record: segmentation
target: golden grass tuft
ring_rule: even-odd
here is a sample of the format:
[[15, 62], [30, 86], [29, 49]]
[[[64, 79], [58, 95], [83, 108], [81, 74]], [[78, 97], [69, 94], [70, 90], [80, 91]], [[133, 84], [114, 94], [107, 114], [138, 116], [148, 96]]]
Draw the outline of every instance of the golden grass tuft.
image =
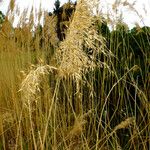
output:
[[135, 118], [134, 117], [131, 117], [127, 118], [127, 119], [123, 121], [114, 128], [114, 131], [118, 131], [117, 130], [126, 128], [130, 126], [130, 125], [134, 125], [135, 123]]
[[[134, 55], [130, 49], [130, 42], [126, 45], [121, 46], [120, 36], [114, 31], [110, 32], [109, 42], [101, 35], [101, 29], [99, 29], [103, 22], [92, 10], [98, 7], [99, 0], [77, 0], [76, 11], [68, 22], [63, 22], [68, 28], [65, 39], [59, 42], [55, 28], [57, 24], [57, 16], [44, 16], [45, 22], [43, 27], [39, 25], [36, 28], [34, 22], [33, 8], [28, 21], [26, 20], [27, 14], [26, 9], [21, 16], [20, 24], [14, 29], [12, 25], [8, 19], [13, 20], [13, 15], [6, 18], [0, 31], [0, 112], [0, 149], [24, 149], [47, 150], [51, 149], [74, 150], [80, 150], [127, 149], [142, 149], [146, 150], [149, 139], [149, 127], [150, 105], [147, 97], [148, 93], [147, 85], [148, 81], [142, 86], [138, 83], [139, 77], [136, 82], [134, 77], [140, 69], [144, 81], [148, 68], [144, 62], [145, 72], [134, 62], [132, 63], [133, 56], [128, 59], [128, 47], [130, 53]], [[64, 8], [62, 18], [67, 19]], [[110, 47], [111, 53], [106, 47], [106, 41]], [[112, 51], [118, 56], [112, 58]], [[39, 21], [41, 17], [41, 12], [37, 16]], [[114, 5], [114, 9], [122, 3]], [[89, 48], [94, 53], [88, 53]], [[124, 1], [123, 5], [130, 5]], [[125, 120], [118, 124], [118, 120]], [[116, 57], [120, 56], [120, 51], [122, 59]], [[64, 24], [59, 24], [62, 28]], [[124, 36], [122, 39], [124, 44]]]
[[[95, 28], [95, 24], [92, 9], [90, 8], [94, 5], [90, 5], [90, 1], [79, 0], [77, 3], [76, 10], [74, 14], [73, 19], [67, 32], [66, 37], [64, 41], [60, 43], [59, 47], [56, 53], [56, 58], [58, 62], [59, 68], [58, 68], [60, 71], [62, 76], [69, 75], [73, 75], [80, 74], [87, 69], [95, 67], [96, 64], [94, 62], [95, 57], [94, 56], [100, 52], [104, 52], [105, 50], [104, 49], [105, 45], [104, 38], [98, 34]], [[83, 47], [84, 46], [87, 48], [91, 48], [93, 51], [93, 57], [89, 58], [89, 56], [84, 52]], [[100, 46], [98, 48], [97, 44], [98, 45]]]
[[[36, 101], [33, 95], [36, 95], [37, 91], [40, 91], [39, 86], [40, 80], [39, 80], [41, 73], [42, 75], [47, 74], [49, 74], [49, 69], [52, 74], [51, 69], [53, 69], [57, 70], [59, 76], [64, 77], [70, 75], [78, 79], [80, 78], [82, 73], [88, 69], [92, 69], [92, 68], [96, 67], [95, 60], [95, 56], [100, 52], [101, 52], [105, 54], [109, 53], [105, 50], [105, 45], [104, 38], [100, 35], [98, 35], [98, 34], [95, 27], [95, 18], [93, 15], [92, 9], [90, 3], [90, 1], [79, 0], [77, 4], [75, 13], [74, 14], [73, 19], [67, 32], [66, 37], [60, 44], [56, 52], [57, 68], [49, 66], [48, 65], [44, 66], [37, 67], [37, 69], [30, 71], [30, 72], [27, 76], [22, 83], [21, 91], [24, 93], [25, 98], [28, 102], [29, 105], [30, 103], [30, 99], [32, 101]], [[93, 52], [92, 57], [90, 57], [84, 52], [83, 47], [84, 46], [87, 48], [92, 48]]]
[[47, 65], [43, 66], [40, 66], [35, 69], [31, 70], [27, 76], [26, 76], [21, 85], [21, 89], [20, 90], [22, 94], [22, 98], [24, 103], [28, 106], [32, 106], [31, 105], [34, 101], [36, 104], [37, 100], [36, 102], [37, 99], [36, 99], [38, 95], [38, 92], [40, 92], [40, 82], [42, 81], [42, 77], [49, 74], [50, 73], [55, 73], [53, 72], [57, 70], [57, 68]]

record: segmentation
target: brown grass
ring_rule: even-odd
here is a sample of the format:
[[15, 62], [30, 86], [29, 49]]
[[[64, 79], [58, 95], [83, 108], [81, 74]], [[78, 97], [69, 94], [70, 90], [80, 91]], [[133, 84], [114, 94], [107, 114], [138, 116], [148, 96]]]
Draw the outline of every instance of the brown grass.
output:
[[[60, 42], [57, 37], [57, 33], [54, 30], [58, 21], [56, 16], [47, 16], [45, 11], [45, 23], [41, 31], [39, 25], [35, 26], [34, 21], [33, 8], [31, 11], [28, 24], [26, 20], [28, 10], [24, 10], [17, 28], [13, 29], [12, 24], [13, 16], [6, 17], [4, 22], [0, 31], [0, 119], [0, 148], [5, 150], [10, 149], [25, 149], [46, 150], [50, 149], [63, 150], [75, 150], [80, 149], [86, 150], [123, 149], [121, 141], [118, 135], [123, 133], [126, 137], [130, 136], [125, 144], [130, 149], [142, 148], [146, 150], [146, 145], [149, 140], [149, 134], [146, 132], [149, 128], [149, 121], [145, 119], [150, 117], [150, 106], [146, 95], [144, 89], [140, 88], [132, 76], [140, 68], [136, 65], [129, 67], [127, 66], [121, 78], [116, 72], [115, 64], [117, 59], [106, 47], [106, 40], [97, 30], [97, 22], [103, 22], [100, 17], [93, 13], [93, 8], [97, 9], [99, 1], [97, 0], [92, 1], [88, 0], [78, 0], [76, 10], [72, 16], [67, 29], [65, 39]], [[131, 107], [124, 103], [133, 100], [135, 106], [138, 97], [144, 110], [141, 108], [133, 110], [130, 114], [128, 110]], [[123, 94], [127, 90], [127, 84], [131, 85], [136, 90], [135, 97], [130, 97], [130, 91], [128, 95], [129, 99]], [[14, 11], [16, 5], [14, 0], [11, 1], [8, 13]], [[110, 105], [116, 105], [115, 109], [111, 115]], [[89, 54], [86, 50], [92, 49], [93, 53]], [[41, 17], [41, 11], [37, 16], [39, 21]], [[143, 117], [137, 117], [137, 111], [139, 111], [139, 115]], [[117, 6], [122, 4], [114, 4], [114, 9]], [[127, 81], [128, 75], [132, 81]], [[129, 5], [126, 1], [122, 5]], [[65, 11], [63, 11], [63, 18], [65, 18]], [[103, 58], [103, 63], [101, 60], [101, 55]], [[34, 27], [35, 31], [31, 32]], [[125, 130], [129, 133], [124, 133]]]

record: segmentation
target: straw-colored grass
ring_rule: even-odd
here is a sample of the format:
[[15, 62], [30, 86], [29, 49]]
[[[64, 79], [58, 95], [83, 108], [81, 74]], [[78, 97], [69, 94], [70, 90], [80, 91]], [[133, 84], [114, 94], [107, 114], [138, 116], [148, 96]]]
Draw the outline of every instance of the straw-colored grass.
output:
[[[128, 33], [127, 30], [120, 25], [120, 30], [114, 30], [103, 35], [105, 21], [94, 12], [97, 10], [99, 1], [97, 0], [92, 1], [88, 0], [78, 0], [71, 18], [67, 24], [68, 28], [65, 31], [65, 38], [60, 42], [55, 29], [57, 22], [57, 13], [50, 16], [44, 15], [45, 19], [43, 27], [39, 25], [35, 26], [34, 21], [33, 8], [31, 11], [29, 22], [26, 21], [27, 11], [26, 9], [21, 16], [20, 24], [14, 29], [12, 25], [13, 17], [10, 12], [16, 11], [16, 3], [12, 0], [10, 4], [9, 10], [0, 30], [0, 149], [9, 150], [9, 149], [50, 150], [112, 150], [130, 149], [139, 150], [148, 150], [150, 143], [149, 134], [150, 126], [149, 83], [149, 51], [144, 51], [150, 46], [150, 42], [145, 43], [145, 37], [140, 37], [140, 42], [138, 43], [133, 34]], [[136, 53], [130, 42], [131, 39], [136, 43], [142, 52], [142, 60]], [[63, 19], [67, 18], [65, 12], [65, 8], [71, 4], [65, 4], [62, 12]], [[150, 34], [147, 30], [146, 35], [147, 42]], [[131, 6], [126, 1], [122, 5]], [[42, 11], [37, 16], [40, 21]], [[115, 3], [114, 8], [121, 4]]]

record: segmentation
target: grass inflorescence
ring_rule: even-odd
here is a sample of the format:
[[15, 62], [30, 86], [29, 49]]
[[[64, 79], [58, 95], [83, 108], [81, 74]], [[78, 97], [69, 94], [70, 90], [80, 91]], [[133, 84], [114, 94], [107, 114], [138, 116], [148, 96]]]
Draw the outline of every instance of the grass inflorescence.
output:
[[[8, 14], [1, 20], [0, 33], [0, 149], [18, 149], [65, 150], [106, 150], [120, 150], [124, 149], [145, 150], [149, 149], [150, 145], [150, 104], [149, 100], [150, 82], [149, 74], [150, 62], [150, 28], [137, 26], [130, 30], [125, 23], [120, 20], [115, 23], [115, 29], [109, 30], [107, 23], [112, 22], [101, 16], [98, 10], [98, 0], [79, 0], [74, 4], [70, 1], [57, 9], [55, 9], [53, 13], [41, 12], [37, 15], [39, 21], [44, 13], [44, 25], [34, 24], [35, 17], [32, 8], [28, 21], [25, 19], [28, 14], [26, 9], [21, 15], [20, 22], [15, 29], [12, 24], [14, 19], [10, 12], [16, 11], [19, 15], [15, 1], [11, 0]], [[113, 7], [120, 5], [128, 6], [131, 10], [131, 5], [126, 1], [123, 3], [115, 3]]]

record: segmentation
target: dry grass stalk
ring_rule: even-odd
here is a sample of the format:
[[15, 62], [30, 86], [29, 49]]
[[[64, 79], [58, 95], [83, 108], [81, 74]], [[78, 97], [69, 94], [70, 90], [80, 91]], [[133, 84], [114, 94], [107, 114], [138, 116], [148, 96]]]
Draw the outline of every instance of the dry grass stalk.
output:
[[[135, 123], [135, 117], [131, 117], [127, 118], [127, 119], [123, 121], [119, 124], [116, 126], [115, 127], [112, 132], [103, 138], [103, 139], [97, 142], [97, 146], [101, 141], [102, 143], [102, 140], [107, 139], [108, 139], [115, 134], [117, 130], [122, 129], [128, 128], [130, 125], [133, 125], [134, 127]], [[121, 148], [117, 140], [116, 141], [117, 149], [120, 150]], [[104, 146], [107, 140], [104, 142], [103, 143], [101, 146], [101, 148]]]
[[[87, 123], [87, 116], [88, 118], [90, 114], [94, 112], [91, 110], [88, 111], [88, 112], [81, 115], [76, 116], [75, 114], [74, 119], [76, 120], [72, 120], [73, 122], [74, 123], [67, 128], [58, 128], [57, 133], [57, 148], [61, 147], [61, 146], [65, 141], [66, 146], [68, 150], [77, 149], [83, 149], [80, 147], [86, 147], [87, 142], [86, 140], [88, 139], [82, 139], [82, 135], [84, 135], [85, 130], [85, 126]], [[86, 143], [81, 143], [84, 141]], [[85, 144], [86, 146], [83, 145]]]
[[[87, 1], [83, 0], [79, 0], [77, 4], [76, 9], [74, 16], [67, 33], [66, 38], [60, 45], [56, 53], [56, 56], [59, 66], [57, 70], [60, 76], [72, 75], [76, 77], [76, 78], [80, 78], [81, 73], [86, 70], [86, 69], [95, 67], [96, 65], [94, 61], [95, 57], [97, 53], [102, 52], [106, 54], [104, 49], [105, 45], [103, 37], [98, 35], [98, 34], [95, 27], [95, 18], [93, 17], [92, 10], [93, 6], [89, 0]], [[34, 97], [39, 90], [40, 76], [46, 74], [48, 74], [51, 69], [56, 69], [55, 67], [51, 67], [47, 65], [45, 66], [41, 66], [39, 67], [35, 70], [31, 70], [29, 74], [27, 76], [22, 83], [21, 90], [23, 93], [26, 102], [29, 104], [33, 101], [36, 101]], [[83, 50], [83, 46], [84, 44], [86, 48], [92, 48], [93, 52], [92, 57], [89, 57]], [[96, 45], [100, 43], [100, 46]], [[93, 3], [96, 2], [95, 0]]]
[[20, 91], [22, 92], [23, 96], [23, 102], [28, 106], [32, 106], [30, 105], [38, 99], [36, 99], [37, 97], [39, 91], [40, 93], [40, 87], [41, 77], [46, 75], [55, 70], [57, 70], [57, 68], [47, 65], [43, 66], [41, 66], [37, 67], [34, 71], [34, 69], [29, 72], [29, 73], [23, 81], [21, 85], [21, 87]]
[[114, 131], [118, 131], [117, 130], [126, 128], [130, 126], [130, 125], [134, 125], [135, 121], [135, 118], [134, 117], [130, 117], [128, 118], [124, 121], [123, 121], [118, 125], [114, 128]]
[[52, 16], [48, 16], [47, 13], [44, 13], [44, 28], [43, 26], [44, 34], [44, 40], [48, 43], [52, 43], [50, 44], [54, 45], [54, 46], [56, 49], [59, 41], [59, 40], [57, 36], [57, 34], [55, 30], [56, 29], [57, 21], [57, 17]]
[[71, 129], [67, 135], [66, 134], [65, 141], [67, 142], [68, 148], [69, 150], [74, 149], [82, 149], [82, 148], [87, 146], [85, 142], [84, 145], [81, 141], [81, 137], [85, 130], [84, 129], [86, 122], [87, 124], [86, 117], [89, 116], [92, 112], [90, 109], [87, 113], [80, 115], [75, 118], [75, 121]]
[[[61, 43], [60, 44], [59, 48], [57, 51], [56, 57], [60, 65], [59, 68], [60, 74], [63, 76], [68, 75], [72, 75], [81, 74], [81, 72], [90, 67], [94, 68], [95, 64], [94, 62], [91, 58], [95, 59], [93, 57], [89, 58], [87, 54], [83, 51], [83, 44], [87, 48], [91, 48], [93, 51], [93, 55], [96, 55], [100, 50], [101, 52], [104, 44], [104, 40], [103, 37], [98, 35], [96, 30], [95, 29], [93, 13], [91, 7], [93, 7], [93, 5], [91, 5], [91, 1], [79, 0], [77, 3], [76, 10], [73, 19], [67, 32], [65, 40]], [[100, 48], [97, 47], [96, 43], [100, 43], [101, 44]]]
[[81, 134], [83, 131], [83, 127], [86, 123], [86, 117], [88, 117], [92, 112], [92, 110], [90, 110], [86, 113], [78, 116], [76, 118], [72, 129], [69, 133], [69, 135], [73, 136], [74, 135], [81, 135]]
[[81, 116], [77, 117], [75, 120], [75, 122], [73, 126], [73, 127], [69, 133], [68, 138], [69, 136], [69, 139], [75, 136], [77, 136], [81, 135], [81, 134], [83, 131], [83, 127], [86, 123], [86, 121], [82, 118], [84, 117], [79, 117]]

